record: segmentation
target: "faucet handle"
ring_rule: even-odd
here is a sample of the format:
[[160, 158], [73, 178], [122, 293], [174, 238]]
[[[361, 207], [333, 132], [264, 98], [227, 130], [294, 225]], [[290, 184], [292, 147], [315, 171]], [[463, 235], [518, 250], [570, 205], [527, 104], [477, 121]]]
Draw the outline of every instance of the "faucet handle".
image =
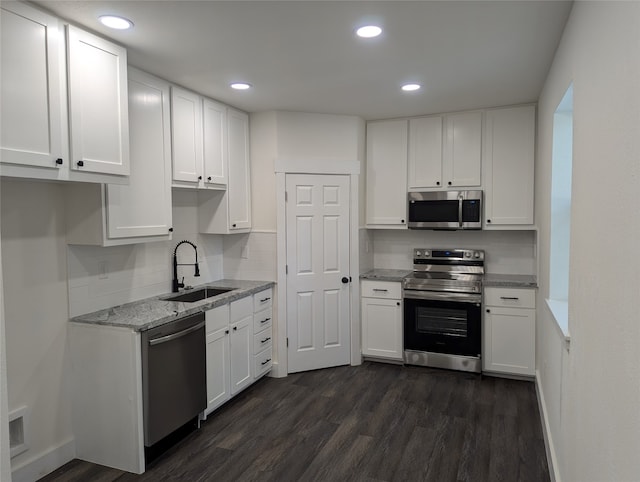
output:
[[178, 283], [178, 288], [184, 288], [185, 284], [184, 283], [184, 278], [183, 276], [181, 282]]

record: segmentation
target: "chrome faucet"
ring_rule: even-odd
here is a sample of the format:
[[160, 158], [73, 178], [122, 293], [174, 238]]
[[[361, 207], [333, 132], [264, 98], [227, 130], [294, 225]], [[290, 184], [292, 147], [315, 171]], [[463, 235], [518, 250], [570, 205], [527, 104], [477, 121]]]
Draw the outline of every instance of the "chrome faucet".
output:
[[189, 264], [178, 264], [177, 259], [177, 251], [179, 246], [183, 244], [189, 244], [194, 248], [195, 252], [195, 272], [194, 276], [199, 277], [200, 275], [198, 261], [198, 257], [197, 248], [195, 244], [187, 240], [179, 241], [174, 250], [173, 257], [173, 273], [172, 292], [178, 292], [180, 288], [184, 288], [184, 276], [181, 283], [178, 279], [177, 267], [184, 265], [191, 265]]

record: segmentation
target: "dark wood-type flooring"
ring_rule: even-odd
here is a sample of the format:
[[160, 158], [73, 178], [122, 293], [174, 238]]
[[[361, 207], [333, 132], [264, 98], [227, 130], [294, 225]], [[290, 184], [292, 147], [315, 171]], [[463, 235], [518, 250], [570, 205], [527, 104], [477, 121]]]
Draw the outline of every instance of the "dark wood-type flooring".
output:
[[82, 481], [111, 482], [176, 480], [193, 481], [439, 481], [549, 481], [549, 477], [534, 383], [493, 378], [453, 371], [365, 362], [362, 366], [333, 368], [291, 375], [283, 379], [264, 378], [211, 415], [200, 429], [190, 434], [147, 468], [145, 474], [139, 476], [77, 460], [71, 461], [41, 481]]

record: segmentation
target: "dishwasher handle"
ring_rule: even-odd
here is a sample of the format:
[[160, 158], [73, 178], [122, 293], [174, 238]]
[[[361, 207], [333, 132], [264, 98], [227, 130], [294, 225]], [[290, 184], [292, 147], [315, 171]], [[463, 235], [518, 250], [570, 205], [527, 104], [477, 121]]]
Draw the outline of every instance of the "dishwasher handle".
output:
[[204, 327], [205, 323], [204, 321], [178, 332], [172, 334], [157, 338], [148, 340], [149, 346], [153, 346], [171, 341], [186, 335], [199, 329]]

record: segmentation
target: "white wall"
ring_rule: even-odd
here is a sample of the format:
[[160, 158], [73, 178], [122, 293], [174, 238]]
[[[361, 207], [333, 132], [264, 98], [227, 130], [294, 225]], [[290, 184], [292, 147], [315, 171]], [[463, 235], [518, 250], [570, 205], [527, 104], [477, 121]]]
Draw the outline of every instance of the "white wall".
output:
[[[9, 455], [10, 449], [9, 445], [8, 422], [7, 374], [6, 365], [6, 344], [4, 310], [4, 299], [2, 277], [2, 270], [0, 270], [0, 480], [10, 482], [11, 480], [11, 469]], [[2, 266], [1, 258], [1, 236], [0, 239], [0, 266]]]
[[[23, 406], [27, 407], [25, 426], [27, 430], [25, 436], [29, 449], [11, 460], [15, 480], [27, 480], [32, 476], [42, 475], [66, 462], [65, 457], [74, 453], [68, 385], [69, 362], [66, 337], [68, 325], [66, 252], [63, 185], [1, 179], [0, 186], [2, 270], [5, 316], [8, 396], [9, 412]], [[26, 475], [32, 462], [37, 466], [35, 474]]]
[[[640, 187], [640, 13], [639, 2], [576, 2], [574, 6], [539, 101], [536, 183], [536, 212], [539, 229], [539, 283], [537, 345], [537, 370], [557, 461], [556, 474], [564, 481], [637, 481], [640, 473], [640, 328], [640, 259], [635, 254], [640, 236], [640, 214], [637, 198]], [[549, 294], [549, 249], [552, 131], [553, 114], [564, 93], [573, 81], [574, 127], [569, 298], [570, 352], [564, 349], [562, 337], [543, 301]]]
[[412, 258], [414, 248], [446, 248], [479, 249], [485, 250], [485, 269], [487, 273], [514, 274], [522, 274], [531, 275], [536, 273], [535, 244], [535, 231], [442, 231], [420, 230], [369, 230], [373, 238], [373, 263], [376, 268], [399, 269], [411, 270], [413, 265]]
[[[196, 190], [180, 189], [173, 189], [173, 222], [174, 232], [171, 241], [109, 247], [85, 246], [68, 246], [69, 295], [69, 309], [71, 317], [142, 299], [171, 292], [171, 282], [173, 278], [172, 259], [173, 252], [178, 242], [184, 239], [194, 242], [198, 249], [198, 257], [200, 268], [200, 277], [193, 277], [195, 269], [190, 266], [178, 266], [178, 278], [184, 277], [185, 285], [194, 285], [206, 283], [223, 277], [223, 235], [198, 235], [197, 210], [197, 194]], [[189, 245], [183, 245], [178, 250], [178, 263], [195, 263], [195, 252]]]

